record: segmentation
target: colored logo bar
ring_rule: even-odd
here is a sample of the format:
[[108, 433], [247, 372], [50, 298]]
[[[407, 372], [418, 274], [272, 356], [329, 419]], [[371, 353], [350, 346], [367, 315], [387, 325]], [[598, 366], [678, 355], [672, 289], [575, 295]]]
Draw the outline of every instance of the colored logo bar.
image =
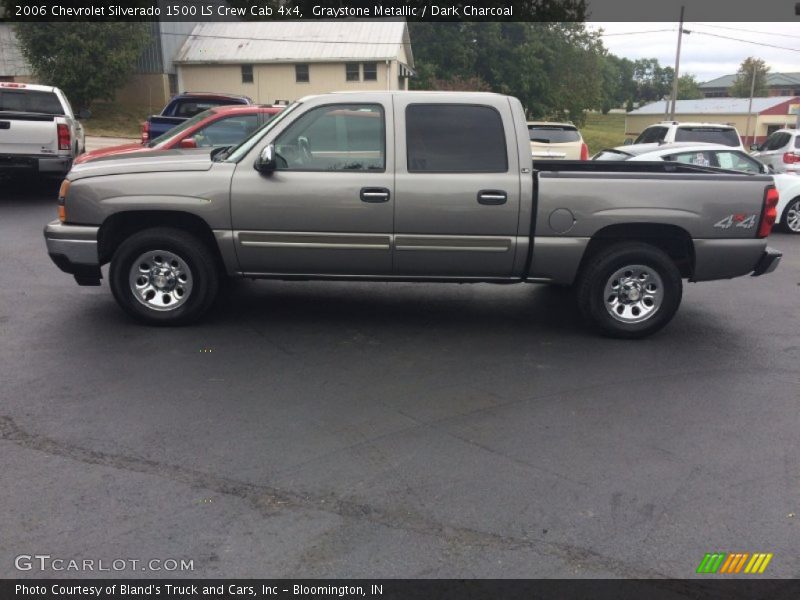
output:
[[718, 553], [706, 553], [696, 571], [698, 574], [736, 574], [740, 573], [751, 574], [759, 574], [764, 573], [769, 563], [773, 557], [773, 553]]

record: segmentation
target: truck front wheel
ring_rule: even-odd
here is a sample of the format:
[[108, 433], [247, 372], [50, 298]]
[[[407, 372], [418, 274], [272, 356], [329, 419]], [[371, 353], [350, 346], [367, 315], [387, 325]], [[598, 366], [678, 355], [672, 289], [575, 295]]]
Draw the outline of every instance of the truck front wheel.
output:
[[215, 257], [206, 245], [194, 236], [180, 229], [166, 228], [154, 228], [135, 233], [120, 244], [112, 258], [109, 276], [112, 293], [119, 304], [128, 314], [141, 321], [156, 325], [181, 325], [196, 321], [210, 308], [216, 297], [219, 286], [219, 273]]
[[605, 335], [621, 338], [640, 338], [652, 334], [666, 325], [672, 318], [679, 307], [682, 295], [682, 284], [680, 272], [668, 255], [657, 247], [642, 243], [622, 243], [608, 247], [591, 258], [579, 277], [576, 290], [579, 309], [586, 320]]

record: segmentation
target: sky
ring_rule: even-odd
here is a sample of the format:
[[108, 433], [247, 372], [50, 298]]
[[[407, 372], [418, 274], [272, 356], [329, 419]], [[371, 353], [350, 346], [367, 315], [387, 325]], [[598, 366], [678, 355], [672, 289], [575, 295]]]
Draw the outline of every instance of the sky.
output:
[[[767, 22], [745, 23], [728, 22], [722, 23], [701, 23], [685, 22], [684, 29], [693, 33], [683, 35], [680, 64], [680, 74], [694, 74], [701, 83], [723, 75], [735, 73], [743, 60], [749, 56], [761, 58], [770, 66], [772, 72], [800, 72], [800, 23], [773, 23]], [[603, 42], [610, 52], [618, 56], [631, 59], [656, 57], [662, 66], [675, 66], [678, 23], [641, 22], [637, 23], [586, 23], [590, 29], [604, 29]], [[737, 40], [725, 39], [712, 36], [723, 36]], [[759, 44], [783, 47], [776, 48]]]

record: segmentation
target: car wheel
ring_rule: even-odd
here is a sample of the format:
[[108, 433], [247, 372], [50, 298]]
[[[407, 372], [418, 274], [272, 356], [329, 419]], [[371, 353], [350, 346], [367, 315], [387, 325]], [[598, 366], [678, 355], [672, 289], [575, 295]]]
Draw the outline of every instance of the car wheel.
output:
[[682, 295], [682, 284], [680, 272], [668, 255], [659, 248], [644, 243], [626, 243], [610, 246], [592, 257], [580, 275], [576, 290], [579, 309], [586, 320], [604, 335], [628, 339], [645, 337], [664, 327], [672, 318], [679, 307]]
[[114, 253], [111, 263], [109, 276], [112, 293], [119, 304], [128, 314], [141, 321], [156, 325], [179, 325], [191, 323], [202, 317], [212, 305], [218, 293], [219, 277], [218, 263], [208, 246], [194, 236], [182, 230], [170, 228], [154, 228], [139, 232], [126, 239]]
[[800, 197], [797, 197], [789, 202], [784, 211], [782, 222], [787, 231], [796, 234], [800, 234]]

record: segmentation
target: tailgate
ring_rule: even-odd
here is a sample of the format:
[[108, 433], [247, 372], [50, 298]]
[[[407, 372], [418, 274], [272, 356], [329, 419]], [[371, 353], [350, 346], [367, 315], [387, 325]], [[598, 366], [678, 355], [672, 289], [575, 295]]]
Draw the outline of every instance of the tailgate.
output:
[[0, 113], [0, 154], [21, 154], [28, 155], [57, 154], [57, 132], [55, 117], [46, 115], [21, 115], [6, 113]]

